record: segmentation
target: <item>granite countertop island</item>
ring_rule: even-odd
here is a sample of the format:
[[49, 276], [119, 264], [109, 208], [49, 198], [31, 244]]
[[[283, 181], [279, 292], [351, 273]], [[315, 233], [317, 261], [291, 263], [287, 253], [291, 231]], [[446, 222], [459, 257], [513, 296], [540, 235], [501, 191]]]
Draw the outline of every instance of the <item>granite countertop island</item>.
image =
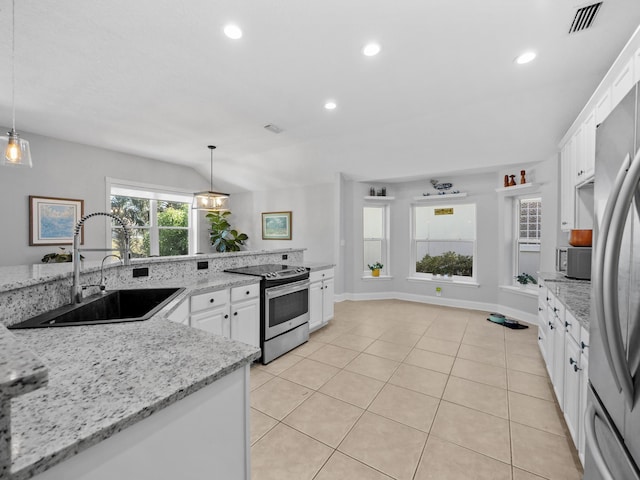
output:
[[[0, 324], [0, 397], [13, 399], [3, 402], [0, 411], [0, 428], [6, 412], [10, 414], [11, 438], [10, 479], [16, 480], [29, 478], [78, 453], [255, 360], [259, 355], [260, 349], [170, 321], [165, 318], [186, 298], [195, 293], [256, 283], [252, 277], [217, 272], [205, 279], [161, 281], [162, 286], [181, 286], [187, 289], [148, 321], [110, 324], [8, 331]], [[0, 466], [8, 460], [0, 456]], [[0, 435], [0, 442], [8, 440]]]
[[552, 294], [557, 297], [586, 330], [589, 330], [591, 303], [591, 282], [588, 280], [578, 280], [570, 279], [559, 273], [555, 272], [540, 272], [539, 277]]

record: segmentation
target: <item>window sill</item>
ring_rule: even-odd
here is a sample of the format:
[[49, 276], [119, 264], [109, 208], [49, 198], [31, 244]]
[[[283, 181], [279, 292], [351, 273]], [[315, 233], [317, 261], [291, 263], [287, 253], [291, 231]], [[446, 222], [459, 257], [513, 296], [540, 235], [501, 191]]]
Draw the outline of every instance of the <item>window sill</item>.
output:
[[500, 285], [499, 289], [512, 293], [532, 297], [537, 297], [539, 292], [538, 291], [537, 285], [533, 285], [533, 287], [522, 287], [507, 285]]
[[431, 278], [415, 277], [411, 276], [406, 278], [410, 282], [415, 282], [419, 283], [424, 282], [430, 283], [445, 284], [453, 284], [458, 286], [479, 288], [480, 284], [474, 281], [465, 281], [450, 279], [445, 279], [439, 278], [435, 279]]
[[393, 276], [387, 275], [381, 275], [377, 277], [374, 277], [370, 275], [364, 275], [360, 278], [363, 280], [389, 280], [393, 279]]

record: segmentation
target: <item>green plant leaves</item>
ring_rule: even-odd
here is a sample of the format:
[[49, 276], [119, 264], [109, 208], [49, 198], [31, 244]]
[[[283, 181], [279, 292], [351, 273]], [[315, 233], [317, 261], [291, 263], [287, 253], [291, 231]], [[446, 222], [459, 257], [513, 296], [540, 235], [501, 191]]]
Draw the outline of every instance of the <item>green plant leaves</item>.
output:
[[236, 251], [240, 251], [240, 247], [249, 238], [245, 233], [240, 233], [236, 230], [231, 228], [231, 226], [227, 219], [231, 213], [229, 210], [224, 212], [209, 212], [206, 216], [211, 225], [210, 239], [213, 247], [217, 252]]

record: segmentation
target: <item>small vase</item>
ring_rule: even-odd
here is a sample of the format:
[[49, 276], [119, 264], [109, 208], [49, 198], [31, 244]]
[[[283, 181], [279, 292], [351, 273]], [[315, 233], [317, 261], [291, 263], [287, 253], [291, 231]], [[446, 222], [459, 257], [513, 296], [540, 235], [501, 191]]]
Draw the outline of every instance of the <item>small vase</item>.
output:
[[380, 275], [380, 269], [375, 269], [373, 270], [372, 271], [372, 276], [375, 277], [379, 277]]

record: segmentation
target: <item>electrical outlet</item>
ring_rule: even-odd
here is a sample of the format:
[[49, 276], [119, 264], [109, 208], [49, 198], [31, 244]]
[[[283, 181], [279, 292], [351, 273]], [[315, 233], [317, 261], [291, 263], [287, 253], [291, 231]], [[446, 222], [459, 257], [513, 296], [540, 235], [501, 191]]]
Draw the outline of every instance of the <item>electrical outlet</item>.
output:
[[134, 278], [141, 277], [148, 277], [149, 275], [149, 268], [147, 267], [144, 267], [140, 268], [134, 268], [133, 271], [133, 276]]
[[197, 269], [200, 270], [207, 269], [209, 268], [209, 264], [208, 261], [198, 261], [197, 264]]
[[436, 296], [440, 297], [442, 294], [442, 288], [440, 287], [436, 287]]
[[287, 254], [283, 254], [282, 256], [282, 260], [286, 260], [288, 259], [288, 255]]

